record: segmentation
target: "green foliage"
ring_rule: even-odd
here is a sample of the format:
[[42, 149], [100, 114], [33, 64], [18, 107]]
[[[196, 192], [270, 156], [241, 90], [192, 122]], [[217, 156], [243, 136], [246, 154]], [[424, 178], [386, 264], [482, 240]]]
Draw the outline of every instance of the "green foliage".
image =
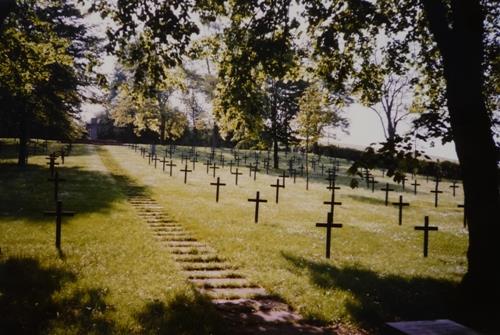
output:
[[299, 101], [299, 105], [300, 111], [297, 116], [298, 129], [298, 133], [303, 137], [311, 144], [316, 145], [323, 134], [324, 129], [329, 126], [332, 127], [339, 127], [344, 129], [348, 126], [348, 121], [340, 115], [340, 112], [333, 105], [329, 98], [329, 94], [317, 82], [310, 84]]
[[11, 131], [15, 128], [15, 135], [21, 139], [19, 163], [24, 165], [26, 156], [25, 143], [30, 136], [46, 137], [49, 132], [53, 138], [73, 139], [81, 137], [83, 131], [76, 118], [80, 105], [83, 101], [93, 101], [93, 97], [84, 91], [86, 87], [101, 83], [102, 77], [94, 72], [95, 66], [99, 65], [97, 54], [99, 50], [99, 40], [89, 35], [87, 28], [82, 22], [83, 17], [75, 5], [57, 1], [38, 2], [32, 1], [18, 1], [4, 22], [0, 40], [0, 100], [3, 107], [0, 112], [3, 122], [2, 126]]

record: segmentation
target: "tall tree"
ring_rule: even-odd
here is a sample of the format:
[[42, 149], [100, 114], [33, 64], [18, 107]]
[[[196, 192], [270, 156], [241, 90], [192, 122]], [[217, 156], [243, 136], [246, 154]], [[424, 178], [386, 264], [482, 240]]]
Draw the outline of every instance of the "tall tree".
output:
[[1, 114], [4, 125], [17, 130], [16, 135], [20, 139], [18, 163], [23, 166], [27, 161], [27, 142], [33, 130], [43, 128], [51, 130], [53, 136], [62, 138], [74, 135], [76, 127], [75, 119], [82, 101], [93, 99], [82, 88], [90, 86], [102, 80], [102, 76], [97, 76], [92, 70], [98, 63], [98, 40], [88, 34], [87, 28], [82, 22], [82, 15], [74, 5], [58, 1], [51, 1], [40, 3], [33, 1], [18, 1], [4, 22], [0, 40], [0, 100], [2, 104]]
[[344, 90], [357, 76], [377, 50], [381, 36], [386, 41], [384, 53], [391, 58], [391, 69], [397, 72], [411, 64], [417, 68], [427, 107], [431, 110], [426, 123], [434, 134], [454, 141], [461, 168], [465, 195], [466, 209], [469, 226], [468, 270], [462, 281], [462, 291], [464, 299], [465, 316], [480, 325], [486, 325], [497, 319], [499, 311], [495, 303], [500, 297], [500, 275], [495, 266], [500, 249], [496, 239], [499, 234], [499, 210], [500, 200], [498, 186], [497, 150], [492, 133], [492, 124], [495, 120], [491, 106], [499, 107], [493, 103], [495, 97], [489, 85], [498, 74], [498, 69], [493, 66], [497, 60], [499, 28], [498, 21], [500, 4], [494, 1], [424, 0], [388, 1], [355, 1], [349, 2], [304, 0], [311, 33], [316, 37], [316, 54], [319, 60], [320, 74], [338, 90]]

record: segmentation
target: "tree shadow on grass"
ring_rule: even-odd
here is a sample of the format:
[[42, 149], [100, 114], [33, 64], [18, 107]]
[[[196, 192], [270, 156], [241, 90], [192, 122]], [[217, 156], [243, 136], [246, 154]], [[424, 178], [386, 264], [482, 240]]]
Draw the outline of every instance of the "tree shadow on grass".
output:
[[[0, 164], [0, 174], [2, 178], [0, 182], [0, 221], [10, 221], [22, 218], [28, 218], [30, 222], [37, 223], [41, 221], [48, 222], [48, 218], [43, 216], [43, 211], [55, 209], [54, 192], [54, 183], [48, 181], [49, 175], [48, 169], [36, 165], [32, 165], [20, 171], [15, 164]], [[99, 212], [105, 213], [111, 209], [114, 202], [125, 199], [126, 194], [122, 191], [132, 187], [136, 193], [146, 192], [146, 188], [135, 184], [126, 176], [109, 174], [103, 172], [86, 170], [76, 167], [67, 167], [63, 166], [57, 169], [60, 178], [66, 179], [59, 184], [59, 199], [63, 201], [63, 210], [71, 210], [81, 214]]]
[[383, 276], [370, 270], [355, 266], [339, 268], [322, 261], [316, 261], [287, 253], [282, 253], [283, 257], [295, 268], [307, 270], [311, 280], [314, 284], [324, 289], [331, 289], [349, 292], [354, 296], [354, 300], [346, 300], [346, 308], [351, 316], [360, 326], [381, 331], [384, 322], [403, 320], [434, 319], [456, 319], [455, 305], [457, 284], [450, 281], [431, 278], [417, 277], [408, 278], [392, 275]]
[[58, 329], [68, 333], [74, 333], [85, 334], [89, 333], [108, 334], [112, 333], [115, 327], [113, 323], [106, 319], [105, 312], [110, 309], [106, 304], [104, 300], [106, 294], [105, 290], [99, 289], [78, 290], [72, 293], [69, 297], [58, 299], [54, 297], [64, 285], [76, 281], [76, 275], [71, 272], [53, 267], [44, 267], [36, 260], [32, 258], [10, 258], [4, 261], [0, 261], [0, 334], [28, 334], [51, 333], [51, 329]]
[[193, 296], [189, 296], [184, 294], [177, 295], [172, 301], [167, 304], [161, 301], [156, 301], [149, 303], [139, 312], [134, 316], [141, 326], [141, 334], [204, 334], [224, 334], [222, 320], [215, 310], [214, 306], [210, 302], [207, 298], [195, 292]]
[[[375, 205], [385, 205], [385, 200], [372, 197], [365, 196], [359, 195], [348, 195], [347, 197], [351, 198], [351, 199], [370, 204]], [[376, 196], [375, 192], [373, 195]]]

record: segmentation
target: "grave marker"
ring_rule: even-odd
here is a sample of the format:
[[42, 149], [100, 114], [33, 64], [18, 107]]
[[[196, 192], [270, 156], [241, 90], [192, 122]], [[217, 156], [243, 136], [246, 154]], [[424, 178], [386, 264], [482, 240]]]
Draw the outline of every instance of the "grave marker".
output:
[[174, 166], [178, 166], [172, 162], [174, 161], [172, 160], [170, 160], [169, 164], [165, 164], [168, 166], [169, 166], [169, 176], [172, 176], [172, 167]]
[[211, 162], [212, 161], [208, 160], [204, 163], [202, 164], [206, 166], [206, 171], [207, 175], [209, 173], [209, 169], [211, 164]]
[[336, 186], [335, 185], [335, 181], [333, 181], [333, 183], [329, 188], [331, 191], [331, 199], [332, 200], [323, 202], [323, 204], [328, 205], [330, 205], [330, 211], [328, 212], [334, 213], [334, 206], [337, 205], [342, 205], [342, 203], [340, 202], [336, 202], [335, 199], [335, 190], [339, 190], [341, 188]]
[[394, 191], [394, 189], [390, 189], [389, 187], [389, 183], [386, 183], [386, 187], [381, 189], [381, 190], [385, 191], [385, 206], [388, 206], [388, 195], [390, 191]]
[[322, 227], [326, 228], [326, 258], [330, 259], [331, 239], [331, 229], [334, 228], [342, 228], [343, 226], [342, 224], [338, 223], [333, 223], [333, 214], [334, 213], [330, 212], [327, 215], [327, 222], [325, 223], [316, 223], [316, 227]]
[[187, 174], [191, 172], [192, 172], [192, 170], [188, 170], [187, 168], [187, 164], [185, 164], [185, 168], [180, 170], [182, 172], [184, 172], [184, 184], [188, 183], [187, 182]]
[[405, 182], [409, 179], [405, 176], [403, 176], [401, 182], [402, 180], [402, 190], [404, 193], [405, 189]]
[[155, 154], [153, 159], [152, 159], [154, 162], [154, 167], [156, 170], [157, 166], [157, 162], [160, 161], [160, 160], [156, 154]]
[[211, 167], [210, 165], [210, 169], [214, 170], [213, 171], [213, 178], [215, 178], [216, 169], [220, 169], [219, 168], [216, 164], [216, 163], [215, 161]]
[[436, 178], [435, 181], [435, 189], [430, 191], [430, 192], [435, 194], [435, 202], [434, 200], [435, 207], [438, 207], [438, 195], [441, 193], [443, 193], [443, 191], [438, 190], [439, 184], [439, 178]]
[[262, 201], [262, 203], [267, 203], [267, 200], [263, 199], [260, 198], [260, 193], [261, 192], [257, 191], [255, 199], [248, 199], [249, 202], [254, 202], [256, 203], [255, 212], [255, 223], [258, 223], [259, 205]]
[[419, 185], [421, 184], [417, 183], [417, 179], [415, 179], [413, 183], [410, 185], [414, 186], [414, 193], [416, 196], [417, 192], [417, 186], [421, 186]]
[[217, 182], [215, 183], [210, 183], [210, 185], [216, 186], [216, 202], [220, 201], [219, 200], [219, 190], [220, 186], [226, 186], [226, 184], [224, 183], [220, 183], [220, 177], [217, 177]]
[[55, 168], [56, 165], [58, 165], [60, 164], [55, 162], [55, 161], [57, 158], [56, 154], [54, 153], [53, 153], [49, 155], [50, 156], [45, 159], [50, 161], [45, 165], [49, 165], [50, 175], [52, 177], [54, 176]]
[[370, 176], [370, 180], [369, 182], [371, 185], [372, 193], [374, 193], [375, 188], [375, 184], [379, 183], [377, 180], [376, 182], [373, 175]]
[[290, 177], [286, 175], [286, 172], [287, 171], [283, 170], [281, 175], [283, 187], [285, 187], [285, 178], [286, 178]]
[[402, 213], [403, 207], [411, 205], [408, 203], [404, 203], [403, 201], [403, 197], [401, 194], [399, 197], [399, 202], [393, 203], [391, 204], [398, 206], [399, 210], [398, 219], [398, 224], [401, 225], [402, 225]]
[[76, 212], [64, 211], [62, 209], [62, 201], [58, 200], [56, 203], [56, 211], [45, 211], [44, 214], [46, 216], [55, 216], [56, 218], [56, 236], [55, 245], [58, 250], [62, 249], [61, 248], [61, 231], [62, 217], [65, 216], [74, 216]]
[[60, 176], [56, 170], [54, 178], [48, 178], [48, 181], [53, 181], [54, 183], [54, 200], [57, 201], [58, 199], [59, 182], [63, 182], [66, 180], [58, 177]]
[[429, 231], [437, 231], [439, 227], [433, 226], [429, 226], [429, 217], [425, 215], [424, 222], [424, 226], [415, 226], [414, 229], [417, 230], [424, 231], [423, 254], [424, 257], [427, 257], [428, 253], [428, 245], [429, 235]]
[[455, 184], [457, 184], [457, 181], [454, 180], [452, 183], [452, 185], [448, 186], [453, 189], [453, 197], [457, 196], [456, 195], [456, 188], [457, 188], [461, 187]]
[[238, 176], [243, 174], [240, 172], [238, 172], [238, 168], [237, 167], [235, 172], [230, 171], [232, 172], [229, 172], [234, 175], [235, 175], [235, 185], [238, 185]]
[[284, 186], [282, 185], [280, 185], [280, 180], [278, 177], [276, 184], [272, 184], [269, 186], [277, 188], [276, 189], [276, 198], [275, 200], [277, 204], [279, 201], [279, 188], [284, 188]]

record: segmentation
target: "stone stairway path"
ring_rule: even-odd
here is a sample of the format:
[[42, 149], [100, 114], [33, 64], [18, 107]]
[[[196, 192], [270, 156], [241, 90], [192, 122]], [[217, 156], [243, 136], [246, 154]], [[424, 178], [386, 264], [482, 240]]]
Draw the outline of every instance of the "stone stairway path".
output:
[[208, 296], [219, 311], [225, 321], [227, 334], [348, 334], [344, 332], [304, 323], [299, 315], [293, 312], [289, 306], [271, 295], [263, 288], [247, 279], [239, 272], [237, 267], [220, 258], [214, 249], [196, 238], [180, 224], [170, 219], [161, 206], [152, 198], [142, 193], [132, 191], [127, 194], [128, 200], [148, 226], [154, 236], [161, 245], [166, 247], [182, 271], [199, 292]]

